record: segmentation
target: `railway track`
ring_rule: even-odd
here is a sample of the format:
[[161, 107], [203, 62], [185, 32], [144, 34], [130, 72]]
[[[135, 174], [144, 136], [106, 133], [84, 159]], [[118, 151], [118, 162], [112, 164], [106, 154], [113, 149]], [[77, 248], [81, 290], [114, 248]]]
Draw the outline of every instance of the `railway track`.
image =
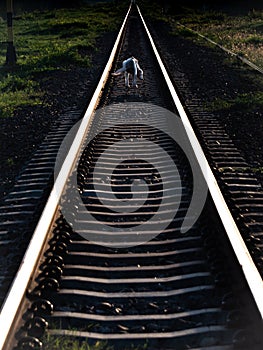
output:
[[[0, 342], [2, 349], [55, 349], [80, 348], [98, 341], [105, 342], [100, 348], [129, 349], [139, 348], [158, 349], [262, 349], [262, 281], [223, 198], [200, 146], [159, 56], [138, 8], [132, 4], [127, 14], [108, 63], [84, 117], [65, 138], [58, 154], [55, 170], [56, 181], [15, 280], [3, 306], [0, 318], [1, 333]], [[145, 79], [137, 89], [126, 90], [122, 80], [114, 79], [108, 74], [125, 59], [132, 49], [132, 55], [139, 58], [145, 73]]]

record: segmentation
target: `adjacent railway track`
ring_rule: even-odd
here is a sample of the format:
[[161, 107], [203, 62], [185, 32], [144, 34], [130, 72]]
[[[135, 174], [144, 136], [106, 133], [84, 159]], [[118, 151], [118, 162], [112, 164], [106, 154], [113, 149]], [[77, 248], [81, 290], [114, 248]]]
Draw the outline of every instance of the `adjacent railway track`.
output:
[[[125, 18], [108, 63], [84, 117], [64, 140], [57, 157], [54, 186], [16, 277], [3, 305], [0, 318], [0, 344], [2, 349], [63, 349], [68, 344], [81, 346], [103, 341], [117, 349], [147, 348], [152, 349], [262, 349], [262, 280], [228, 208], [210, 167], [158, 53], [138, 7], [131, 5]], [[114, 80], [109, 74], [131, 51], [134, 56], [139, 58], [145, 71], [145, 79], [138, 89], [126, 90], [121, 80]]]

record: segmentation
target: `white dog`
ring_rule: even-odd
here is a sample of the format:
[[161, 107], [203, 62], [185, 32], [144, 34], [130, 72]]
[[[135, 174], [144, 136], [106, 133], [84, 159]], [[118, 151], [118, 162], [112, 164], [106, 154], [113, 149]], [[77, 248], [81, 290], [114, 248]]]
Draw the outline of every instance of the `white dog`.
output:
[[112, 73], [113, 76], [117, 76], [123, 73], [124, 73], [125, 79], [125, 85], [126, 87], [130, 87], [129, 83], [129, 79], [130, 73], [133, 77], [133, 82], [132, 86], [138, 88], [137, 83], [137, 75], [142, 81], [143, 79], [143, 71], [140, 67], [138, 63], [138, 60], [132, 56], [126, 60], [123, 61], [122, 68], [118, 69], [116, 72]]

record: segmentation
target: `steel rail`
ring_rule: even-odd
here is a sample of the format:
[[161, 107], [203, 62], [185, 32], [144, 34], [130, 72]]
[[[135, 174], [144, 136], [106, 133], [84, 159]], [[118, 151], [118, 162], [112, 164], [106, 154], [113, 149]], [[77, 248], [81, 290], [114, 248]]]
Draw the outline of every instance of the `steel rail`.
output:
[[6, 343], [13, 324], [15, 320], [19, 307], [26, 292], [33, 270], [37, 263], [48, 232], [59, 204], [60, 198], [66, 185], [68, 177], [74, 165], [86, 131], [91, 121], [91, 117], [96, 106], [101, 91], [105, 85], [111, 68], [124, 30], [127, 19], [131, 9], [130, 5], [120, 29], [116, 40], [110, 55], [99, 82], [88, 107], [67, 155], [55, 182], [47, 202], [22, 261], [18, 271], [13, 281], [7, 296], [1, 309], [0, 316], [0, 349], [4, 349]]
[[192, 128], [191, 124], [179, 98], [174, 86], [164, 65], [151, 35], [141, 13], [141, 12], [137, 4], [137, 8], [157, 59], [175, 104], [192, 146], [194, 153], [199, 161], [199, 164], [206, 182], [209, 190], [229, 239], [238, 260], [240, 267], [243, 272], [262, 319], [263, 317], [263, 281], [256, 267], [244, 242], [238, 228], [226, 203], [221, 191], [200, 144]]

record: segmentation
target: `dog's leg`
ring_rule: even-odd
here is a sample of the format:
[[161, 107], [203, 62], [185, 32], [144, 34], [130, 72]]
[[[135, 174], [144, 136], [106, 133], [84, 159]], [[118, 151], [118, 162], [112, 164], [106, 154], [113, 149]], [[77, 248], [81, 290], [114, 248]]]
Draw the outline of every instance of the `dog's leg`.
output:
[[138, 88], [137, 83], [137, 64], [133, 61], [134, 66], [133, 69], [133, 87], [134, 87]]
[[112, 76], [116, 76], [121, 75], [124, 71], [125, 73], [126, 68], [126, 64], [124, 63], [127, 61], [123, 61], [123, 63], [122, 67], [115, 72], [110, 74], [114, 75]]
[[113, 77], [114, 76], [118, 76], [122, 74], [125, 70], [126, 69], [121, 68], [119, 69], [115, 72], [111, 73]]
[[137, 62], [137, 69], [138, 75], [141, 80], [143, 80], [143, 71]]
[[126, 87], [130, 87], [129, 82], [129, 73], [126, 71], [124, 75], [125, 75], [125, 85]]

